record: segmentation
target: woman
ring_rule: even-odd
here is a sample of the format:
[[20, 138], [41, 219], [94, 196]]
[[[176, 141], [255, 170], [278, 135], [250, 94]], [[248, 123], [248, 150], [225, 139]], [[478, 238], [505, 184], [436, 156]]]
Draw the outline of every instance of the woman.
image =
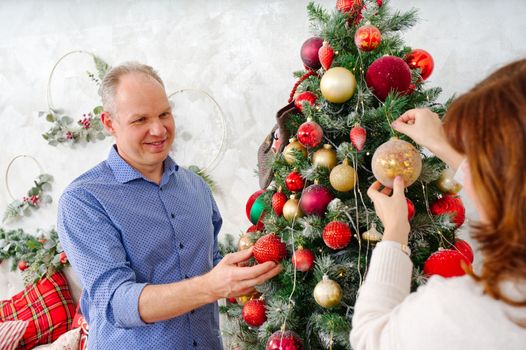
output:
[[435, 275], [414, 293], [410, 294], [412, 264], [406, 248], [410, 227], [408, 222], [403, 180], [396, 178], [392, 189], [384, 188], [376, 181], [370, 188], [368, 193], [385, 228], [383, 241], [375, 247], [367, 277], [361, 288], [356, 305], [350, 338], [353, 349], [405, 349], [504, 349], [509, 350], [526, 349], [526, 58], [501, 68], [454, 102], [448, 110], [443, 125], [437, 115], [426, 109], [409, 110], [393, 123], [393, 128], [427, 148], [456, 171], [456, 178], [463, 182], [464, 190], [478, 211], [479, 221], [473, 225], [473, 238], [477, 241], [484, 262], [479, 275], [473, 273], [460, 277], [446, 279]]

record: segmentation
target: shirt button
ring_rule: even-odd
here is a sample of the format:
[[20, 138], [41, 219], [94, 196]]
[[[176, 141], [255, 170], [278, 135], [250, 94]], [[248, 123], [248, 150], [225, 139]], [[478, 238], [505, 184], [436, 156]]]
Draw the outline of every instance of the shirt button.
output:
[[171, 213], [171, 218], [175, 218], [175, 214], [173, 213]]
[[181, 250], [182, 248], [183, 250], [184, 246], [181, 242], [179, 246]]
[[159, 188], [161, 192], [163, 189], [162, 187]]
[[192, 346], [197, 347], [197, 343], [194, 339], [193, 344], [194, 345]]

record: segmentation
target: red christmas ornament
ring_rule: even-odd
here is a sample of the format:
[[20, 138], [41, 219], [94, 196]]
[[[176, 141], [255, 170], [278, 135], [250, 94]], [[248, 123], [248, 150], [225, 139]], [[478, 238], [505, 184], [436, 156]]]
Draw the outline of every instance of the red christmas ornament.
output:
[[235, 297], [229, 297], [231, 298], [226, 298], [226, 300], [230, 303], [235, 304], [233, 303], [237, 303], [237, 301]]
[[254, 257], [258, 263], [263, 263], [267, 261], [273, 261], [278, 262], [287, 256], [286, 244], [282, 242], [280, 238], [274, 234], [270, 233], [262, 237], [254, 244], [253, 253]]
[[399, 57], [391, 56], [383, 56], [374, 61], [369, 67], [366, 73], [366, 82], [368, 87], [372, 89], [374, 94], [382, 101], [384, 101], [391, 90], [400, 93], [404, 93], [408, 90], [411, 83], [411, 72], [406, 62]]
[[60, 262], [61, 264], [65, 264], [69, 261], [68, 260], [67, 256], [65, 252], [61, 252], [59, 256]]
[[308, 68], [313, 70], [317, 70], [322, 66], [319, 59], [318, 52], [323, 43], [323, 39], [316, 37], [312, 37], [305, 41], [302, 46], [300, 51], [300, 55], [303, 62]]
[[330, 202], [334, 197], [332, 193], [326, 187], [317, 184], [313, 184], [306, 188], [303, 192], [300, 201], [300, 207], [303, 212], [307, 215], [316, 215], [321, 216], [324, 214], [327, 207]]
[[304, 146], [308, 148], [312, 148], [316, 147], [320, 144], [323, 139], [323, 131], [319, 124], [313, 121], [309, 121], [305, 122], [299, 126], [297, 134], [297, 140]]
[[265, 349], [268, 350], [302, 350], [304, 349], [302, 340], [295, 332], [291, 331], [276, 331], [271, 335], [267, 341]]
[[320, 63], [323, 68], [323, 69], [327, 71], [331, 66], [333, 61], [334, 55], [334, 50], [330, 44], [326, 41], [324, 41], [318, 52]]
[[25, 261], [21, 260], [18, 263], [18, 268], [21, 272], [22, 271], [26, 270], [29, 266]]
[[407, 205], [408, 209], [408, 219], [409, 221], [413, 219], [414, 216], [416, 211], [415, 212], [415, 207], [413, 203], [410, 199], [406, 198]]
[[349, 244], [351, 239], [352, 233], [347, 223], [338, 221], [333, 221], [326, 225], [324, 229], [322, 234], [323, 240], [328, 247], [334, 250], [344, 249]]
[[265, 312], [265, 301], [258, 299], [252, 299], [245, 303], [242, 309], [242, 316], [244, 320], [249, 326], [254, 327], [258, 327], [262, 325], [267, 319]]
[[317, 99], [317, 96], [313, 93], [309, 91], [306, 91], [301, 93], [295, 98], [295, 102], [294, 103], [297, 109], [298, 108], [301, 112], [303, 107], [303, 102], [307, 102], [312, 106], [314, 105]]
[[381, 41], [381, 34], [380, 30], [376, 27], [370, 24], [367, 24], [360, 27], [356, 32], [354, 38], [355, 43], [359, 50], [367, 52], [367, 51], [371, 51], [375, 49], [380, 45]]
[[415, 69], [419, 68], [421, 70], [420, 74], [423, 80], [425, 80], [432, 74], [434, 67], [434, 61], [431, 55], [426, 51], [422, 49], [415, 49], [405, 56], [405, 60], [411, 69]]
[[434, 253], [428, 258], [424, 264], [424, 274], [428, 276], [439, 275], [445, 277], [463, 276], [466, 273], [462, 267], [462, 263], [470, 267], [469, 261], [456, 250], [448, 249], [443, 249]]
[[259, 222], [255, 225], [251, 225], [246, 231], [247, 233], [250, 232], [263, 231], [264, 227], [264, 224], [261, 222]]
[[304, 181], [300, 173], [296, 171], [293, 171], [286, 177], [285, 182], [287, 189], [292, 192], [298, 192], [302, 190], [304, 186]]
[[256, 200], [261, 194], [265, 192], [264, 190], [258, 190], [251, 195], [247, 201], [246, 206], [246, 214], [248, 219], [251, 220], [250, 215], [250, 213], [252, 206]]
[[300, 247], [300, 248], [296, 250], [293, 254], [292, 259], [292, 264], [298, 271], [305, 272], [309, 270], [313, 267], [314, 263], [315, 256], [311, 250]]
[[361, 12], [362, 6], [362, 0], [337, 0], [336, 5], [336, 7], [340, 12], [345, 13], [349, 13], [353, 14]]
[[277, 191], [272, 197], [272, 207], [276, 215], [281, 216], [282, 216], [283, 212], [283, 208], [285, 204], [288, 199], [286, 195], [280, 191]]
[[456, 239], [454, 246], [462, 256], [466, 259], [471, 263], [473, 263], [474, 257], [473, 251], [470, 245], [465, 241], [461, 239]]
[[464, 223], [465, 219], [465, 209], [463, 205], [462, 200], [458, 197], [450, 195], [445, 195], [441, 198], [440, 198], [431, 204], [430, 210], [433, 215], [443, 215], [447, 214], [451, 216], [452, 220], [455, 224], [455, 230], [459, 227]]
[[350, 140], [355, 149], [359, 152], [363, 149], [366, 141], [366, 129], [365, 129], [358, 124], [357, 124], [351, 129], [350, 134]]

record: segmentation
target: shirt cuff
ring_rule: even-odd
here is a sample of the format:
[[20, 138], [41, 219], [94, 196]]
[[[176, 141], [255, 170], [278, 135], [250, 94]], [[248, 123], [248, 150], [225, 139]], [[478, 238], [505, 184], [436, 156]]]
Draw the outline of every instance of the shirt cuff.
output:
[[112, 302], [113, 314], [118, 327], [127, 328], [138, 327], [148, 325], [141, 319], [139, 311], [139, 297], [147, 283], [135, 283], [131, 282], [122, 285], [116, 290]]

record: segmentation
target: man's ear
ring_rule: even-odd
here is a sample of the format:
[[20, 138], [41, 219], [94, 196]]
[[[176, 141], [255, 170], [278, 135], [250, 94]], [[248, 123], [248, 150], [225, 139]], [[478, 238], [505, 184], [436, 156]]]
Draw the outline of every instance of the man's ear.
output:
[[104, 111], [101, 114], [100, 119], [101, 117], [101, 122], [107, 132], [112, 135], [114, 134], [113, 121], [110, 112]]

